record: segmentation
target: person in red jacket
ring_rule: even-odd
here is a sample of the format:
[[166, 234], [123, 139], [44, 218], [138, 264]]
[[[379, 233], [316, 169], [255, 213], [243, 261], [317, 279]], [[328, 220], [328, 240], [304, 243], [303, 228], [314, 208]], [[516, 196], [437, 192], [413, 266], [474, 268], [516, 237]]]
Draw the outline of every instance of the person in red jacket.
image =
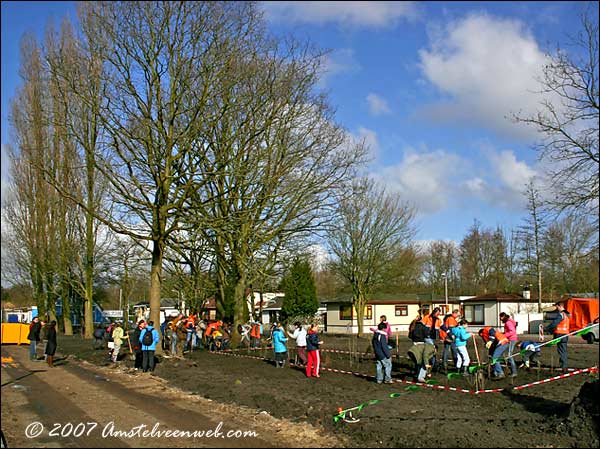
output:
[[318, 378], [320, 377], [319, 373], [320, 365], [320, 355], [319, 346], [324, 342], [319, 340], [318, 333], [318, 324], [313, 323], [311, 327], [307, 333], [306, 344], [308, 360], [306, 367], [306, 374], [308, 378], [312, 376]]

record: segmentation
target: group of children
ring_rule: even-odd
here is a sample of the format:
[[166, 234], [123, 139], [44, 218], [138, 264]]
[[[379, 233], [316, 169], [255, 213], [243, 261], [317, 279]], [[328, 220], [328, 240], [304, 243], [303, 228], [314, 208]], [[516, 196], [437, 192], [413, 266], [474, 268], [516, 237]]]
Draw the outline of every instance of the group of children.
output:
[[[314, 322], [306, 332], [300, 322], [296, 322], [294, 333], [290, 336], [296, 340], [297, 350], [299, 361], [306, 365], [306, 378], [315, 377], [320, 378], [320, 354], [319, 347], [324, 343], [319, 339], [318, 332], [318, 324]], [[288, 334], [281, 323], [275, 323], [269, 341], [272, 341], [275, 357], [275, 364], [277, 368], [283, 368], [288, 357], [286, 343], [288, 340]]]
[[[423, 317], [419, 314], [411, 324], [409, 331], [409, 337], [413, 342], [413, 346], [408, 350], [408, 355], [415, 364], [415, 377], [417, 382], [425, 382], [427, 377], [431, 376], [430, 371], [438, 368], [438, 362], [436, 358], [437, 343], [442, 335], [444, 344], [443, 367], [439, 370], [447, 370], [446, 363], [446, 350], [451, 351], [457, 372], [465, 376], [469, 374], [468, 369], [471, 361], [467, 347], [467, 343], [474, 335], [467, 330], [469, 324], [466, 319], [460, 319], [460, 314], [457, 309], [443, 319], [439, 318], [440, 309], [436, 307], [431, 313]], [[510, 377], [517, 377], [517, 367], [514, 359], [516, 354], [514, 350], [519, 350], [523, 363], [519, 366], [529, 368], [533, 364], [539, 366], [539, 359], [541, 343], [530, 341], [517, 342], [516, 324], [507, 313], [500, 313], [500, 319], [505, 325], [504, 333], [492, 327], [483, 327], [478, 333], [485, 343], [493, 368], [493, 380], [504, 378], [504, 373], [500, 364], [500, 359], [507, 355], [511, 371]], [[377, 368], [376, 382], [381, 383], [391, 383], [391, 347], [388, 340], [391, 333], [391, 328], [385, 316], [380, 316], [381, 321], [377, 328], [370, 328], [373, 333], [372, 343], [376, 358]]]

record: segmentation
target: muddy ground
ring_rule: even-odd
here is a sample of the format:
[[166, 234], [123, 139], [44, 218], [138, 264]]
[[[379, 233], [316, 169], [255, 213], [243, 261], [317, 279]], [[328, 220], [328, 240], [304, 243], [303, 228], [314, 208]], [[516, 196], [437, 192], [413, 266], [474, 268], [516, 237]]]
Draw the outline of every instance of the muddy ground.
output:
[[[408, 384], [399, 381], [412, 381], [412, 363], [404, 356], [412, 343], [405, 337], [401, 337], [393, 368], [393, 376], [397, 383], [390, 385], [377, 385], [374, 379], [322, 370], [320, 379], [307, 378], [300, 367], [276, 369], [271, 362], [239, 355], [272, 358], [272, 351], [268, 348], [258, 351], [233, 351], [238, 356], [209, 353], [202, 350], [186, 353], [184, 359], [160, 359], [155, 374], [166, 380], [169, 385], [214, 401], [266, 411], [275, 417], [295, 423], [308, 423], [323, 428], [335, 439], [342, 438], [355, 447], [597, 447], [599, 440], [598, 374], [583, 374], [519, 390], [512, 387], [556, 376], [557, 356], [555, 347], [543, 347], [541, 359], [543, 370], [520, 371], [517, 378], [485, 382], [485, 388], [503, 388], [497, 393], [470, 394], [423, 387], [407, 391]], [[322, 352], [323, 367], [375, 375], [375, 365], [367, 339], [324, 336], [324, 349], [353, 350], [363, 355], [351, 358], [349, 354]], [[98, 365], [109, 365], [105, 351], [91, 350], [91, 342], [75, 337], [61, 337], [58, 349]], [[587, 368], [598, 365], [598, 344], [590, 345], [578, 341], [576, 336], [569, 343], [569, 368]], [[346, 409], [374, 399], [382, 400], [353, 414], [360, 421], [353, 423], [332, 420], [339, 406]], [[453, 378], [434, 373], [432, 379], [441, 385], [474, 390], [474, 385], [469, 379]], [[125, 355], [117, 369], [128, 370], [133, 364]], [[471, 346], [472, 360], [476, 359]]]

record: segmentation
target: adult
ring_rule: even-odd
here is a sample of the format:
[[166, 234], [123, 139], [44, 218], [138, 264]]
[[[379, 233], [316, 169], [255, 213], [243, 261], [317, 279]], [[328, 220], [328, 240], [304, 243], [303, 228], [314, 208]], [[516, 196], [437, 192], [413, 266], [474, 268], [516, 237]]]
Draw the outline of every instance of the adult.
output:
[[518, 340], [518, 336], [516, 328], [517, 326], [515, 321], [505, 312], [501, 312], [499, 316], [500, 320], [504, 325], [504, 334], [508, 340], [508, 355], [509, 362], [511, 369], [511, 377], [517, 377], [517, 368], [516, 363], [514, 359], [514, 354], [515, 350]]
[[429, 362], [432, 356], [435, 356], [435, 347], [433, 343], [430, 343], [429, 335], [430, 329], [425, 326], [420, 316], [417, 316], [414, 321], [413, 329], [410, 337], [413, 342], [413, 346], [409, 349], [408, 354], [415, 364], [415, 377], [418, 382], [425, 382], [430, 366]]
[[[377, 371], [376, 380], [379, 385], [383, 382], [388, 383], [392, 383], [391, 374], [392, 363], [391, 362], [391, 353], [388, 346], [387, 337], [386, 326], [384, 322], [379, 322], [378, 329], [373, 336], [372, 343], [376, 359], [376, 367]], [[384, 379], [384, 373], [385, 375], [385, 381]]]
[[32, 323], [30, 324], [28, 337], [27, 337], [30, 341], [29, 352], [29, 356], [31, 361], [37, 361], [37, 343], [41, 341], [40, 335], [42, 327], [38, 315], [32, 319]]
[[144, 319], [140, 319], [137, 324], [136, 328], [134, 332], [133, 340], [134, 344], [133, 348], [135, 356], [134, 365], [134, 370], [139, 370], [143, 368], [143, 353], [140, 341], [141, 332], [145, 329], [146, 323]]
[[560, 360], [560, 368], [566, 372], [568, 365], [567, 349], [569, 329], [570, 327], [570, 314], [564, 307], [563, 302], [558, 302], [554, 304], [558, 313], [556, 317], [545, 330], [548, 333], [552, 333], [554, 339], [560, 338], [557, 345], [557, 350]]
[[[442, 310], [438, 307], [435, 307], [431, 313], [422, 319], [423, 324], [429, 329], [429, 332], [425, 342], [433, 345], [437, 349], [436, 343], [439, 339], [442, 320], [439, 316]], [[437, 370], [437, 362], [435, 354], [434, 354], [428, 364], [431, 365], [432, 370]]]
[[106, 338], [106, 332], [105, 328], [101, 325], [98, 325], [94, 330], [93, 335], [95, 340], [94, 347], [95, 350], [102, 349], [104, 346], [104, 342]]
[[307, 348], [307, 331], [303, 327], [299, 321], [294, 322], [295, 328], [291, 336], [293, 338], [296, 340], [296, 349], [298, 357], [304, 366], [307, 364], [307, 356], [306, 352]]
[[46, 359], [48, 366], [52, 368], [54, 367], [53, 360], [56, 352], [57, 346], [57, 340], [56, 321], [53, 320], [49, 325], [47, 331], [46, 336], [47, 342], [45, 350]]
[[115, 324], [114, 329], [112, 333], [113, 343], [114, 345], [112, 355], [112, 362], [117, 364], [120, 349], [123, 343], [123, 340], [129, 338], [128, 335], [125, 335], [121, 322], [117, 321]]
[[190, 314], [185, 322], [186, 334], [186, 338], [184, 348], [185, 351], [186, 347], [188, 351], [192, 352], [196, 345], [195, 338], [195, 329], [197, 318], [196, 314]]
[[[159, 341], [159, 335], [156, 329], [153, 328], [154, 323], [153, 321], [149, 321], [146, 327], [141, 331], [139, 340], [142, 350], [142, 368], [143, 372], [154, 372], [155, 362], [154, 358], [156, 347]], [[151, 334], [151, 341], [149, 337], [144, 338], [147, 333]]]
[[499, 361], [503, 354], [508, 348], [508, 339], [502, 332], [490, 326], [483, 327], [485, 328], [480, 329], [478, 333], [485, 343], [485, 345], [488, 350], [488, 354], [492, 361], [493, 365], [493, 375], [492, 380], [498, 380], [504, 378], [505, 376]]
[[448, 369], [447, 364], [449, 355], [451, 352], [455, 367], [457, 367], [458, 357], [458, 352], [454, 334], [451, 330], [459, 325], [460, 311], [456, 309], [444, 317], [443, 323], [440, 327], [440, 337], [444, 345], [442, 359], [442, 369], [445, 374]]
[[251, 347], [254, 348], [258, 348], [262, 345], [260, 344], [261, 334], [261, 325], [259, 321], [254, 321], [250, 332], [251, 342]]

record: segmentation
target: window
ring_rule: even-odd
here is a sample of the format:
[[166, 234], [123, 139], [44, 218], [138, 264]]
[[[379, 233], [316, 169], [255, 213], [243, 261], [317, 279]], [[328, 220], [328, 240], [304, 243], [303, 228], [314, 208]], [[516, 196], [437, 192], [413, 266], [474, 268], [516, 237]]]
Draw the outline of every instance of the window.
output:
[[339, 319], [342, 320], [351, 320], [353, 316], [353, 312], [352, 314], [353, 309], [352, 305], [340, 305], [339, 314]]
[[395, 316], [408, 316], [408, 306], [404, 305], [396, 305], [395, 308]]
[[472, 305], [464, 305], [464, 318], [471, 324], [480, 324], [478, 325], [484, 324], [484, 304], [476, 304]]
[[[339, 320], [351, 320], [356, 317], [354, 317], [354, 309], [352, 305], [340, 305], [339, 314]], [[364, 313], [364, 317], [363, 315], [364, 320], [372, 320], [373, 316], [372, 306], [368, 305], [369, 306], [365, 306]]]

